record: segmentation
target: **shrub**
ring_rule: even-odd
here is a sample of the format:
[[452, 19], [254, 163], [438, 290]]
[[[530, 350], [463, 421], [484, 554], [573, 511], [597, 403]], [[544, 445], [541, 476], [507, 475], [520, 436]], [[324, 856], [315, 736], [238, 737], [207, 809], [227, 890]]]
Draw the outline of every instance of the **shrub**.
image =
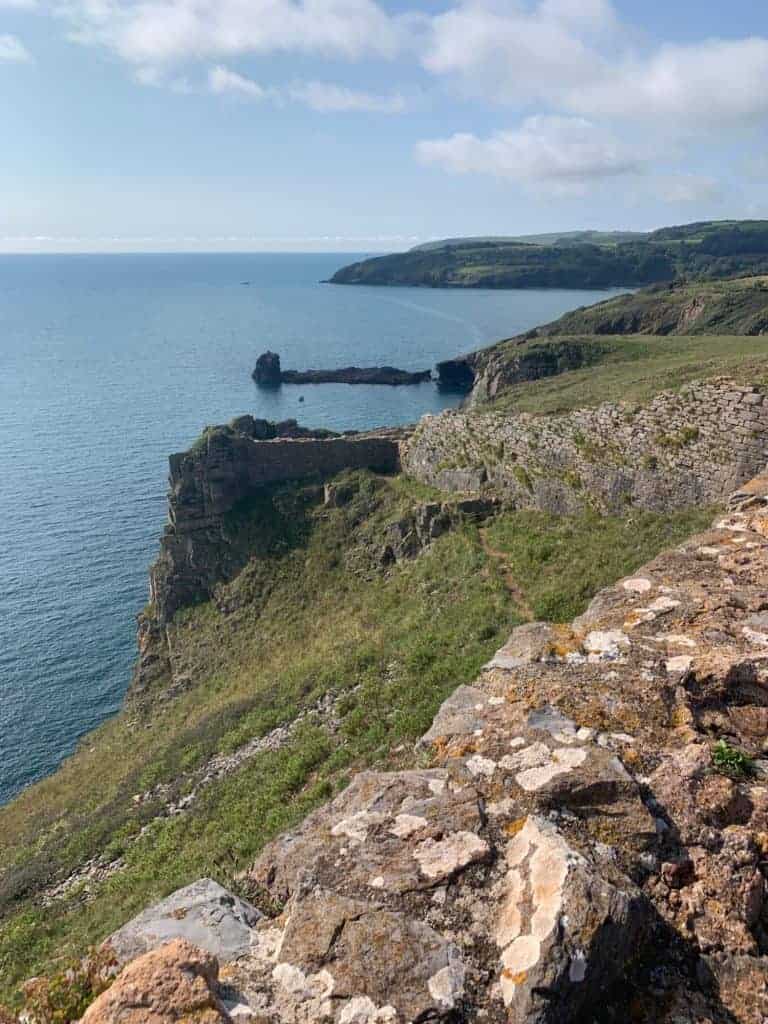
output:
[[82, 961], [75, 961], [67, 968], [52, 976], [32, 979], [24, 987], [25, 1001], [23, 1015], [32, 1024], [69, 1024], [80, 1019], [90, 1004], [112, 984], [116, 972], [117, 962], [112, 951], [105, 948], [90, 952]]
[[715, 770], [722, 774], [735, 778], [743, 778], [754, 774], [755, 768], [752, 759], [742, 751], [729, 745], [725, 740], [721, 739], [715, 746], [712, 753], [712, 762]]

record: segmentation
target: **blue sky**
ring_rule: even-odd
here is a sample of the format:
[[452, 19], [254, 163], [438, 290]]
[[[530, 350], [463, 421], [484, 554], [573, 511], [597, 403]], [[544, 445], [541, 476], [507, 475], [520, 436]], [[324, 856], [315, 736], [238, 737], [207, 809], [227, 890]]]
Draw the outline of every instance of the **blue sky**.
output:
[[429, 238], [466, 234], [507, 234], [588, 227], [644, 229], [705, 218], [768, 217], [768, 7], [744, 0], [676, 0], [396, 0], [0, 0], [0, 251], [253, 250], [392, 251]]

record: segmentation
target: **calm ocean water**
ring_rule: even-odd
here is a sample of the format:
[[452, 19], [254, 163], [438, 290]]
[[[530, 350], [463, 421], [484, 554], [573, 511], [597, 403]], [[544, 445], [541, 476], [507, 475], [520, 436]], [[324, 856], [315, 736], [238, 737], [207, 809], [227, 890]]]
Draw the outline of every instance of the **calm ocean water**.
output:
[[53, 770], [81, 736], [119, 708], [134, 658], [134, 616], [146, 601], [147, 573], [164, 520], [167, 454], [186, 448], [203, 427], [248, 412], [273, 419], [295, 417], [310, 425], [344, 429], [406, 422], [451, 403], [431, 385], [400, 389], [327, 385], [259, 393], [249, 377], [257, 355], [268, 347], [281, 353], [284, 368], [386, 363], [413, 370], [552, 319], [567, 309], [602, 298], [606, 293], [563, 291], [500, 292], [336, 287], [318, 284], [352, 255], [250, 255], [0, 256], [0, 798], [1, 803], [30, 782]]

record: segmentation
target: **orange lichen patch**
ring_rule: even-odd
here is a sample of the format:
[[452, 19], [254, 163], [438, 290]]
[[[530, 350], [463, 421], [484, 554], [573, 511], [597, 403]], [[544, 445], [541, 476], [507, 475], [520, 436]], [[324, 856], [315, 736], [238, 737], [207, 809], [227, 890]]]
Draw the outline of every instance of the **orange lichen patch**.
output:
[[768, 833], [764, 832], [757, 832], [754, 836], [755, 843], [763, 854], [764, 855], [768, 855]]
[[525, 971], [514, 973], [505, 968], [502, 972], [503, 976], [516, 985], [522, 985], [526, 980], [527, 976], [527, 972]]
[[621, 760], [626, 764], [633, 766], [637, 764], [640, 760], [640, 756], [637, 750], [630, 748], [623, 752]]
[[688, 725], [694, 720], [694, 716], [689, 708], [681, 705], [675, 708], [671, 714], [671, 723], [673, 727], [679, 727]]
[[764, 537], [768, 537], [768, 517], [755, 517], [751, 520], [750, 529], [755, 532]]
[[626, 631], [634, 629], [637, 626], [652, 621], [656, 618], [656, 614], [646, 608], [641, 608], [630, 611], [623, 623], [623, 629]]
[[552, 655], [558, 657], [564, 657], [568, 654], [580, 651], [582, 637], [578, 634], [569, 626], [562, 624], [556, 624], [551, 628], [555, 636], [549, 650]]
[[738, 490], [738, 494], [747, 494], [751, 495], [764, 496], [768, 495], [768, 474], [763, 474], [755, 477], [746, 483], [740, 486]]
[[527, 816], [515, 820], [505, 825], [503, 830], [507, 836], [512, 837], [522, 830], [527, 820]]
[[459, 758], [478, 751], [478, 744], [476, 740], [461, 737], [448, 742], [446, 746], [446, 751], [448, 757]]

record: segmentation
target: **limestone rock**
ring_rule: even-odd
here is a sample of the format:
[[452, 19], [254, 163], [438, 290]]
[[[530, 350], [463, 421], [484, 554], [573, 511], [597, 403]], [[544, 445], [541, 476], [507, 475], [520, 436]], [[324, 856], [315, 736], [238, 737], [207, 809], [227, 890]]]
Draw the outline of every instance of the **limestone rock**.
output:
[[218, 970], [216, 958], [182, 939], [175, 940], [141, 956], [126, 967], [108, 990], [98, 997], [82, 1017], [82, 1024], [183, 1024], [229, 1024], [231, 1019], [216, 993]]
[[171, 894], [162, 901], [150, 907], [110, 936], [106, 942], [115, 952], [120, 962], [124, 963], [173, 939], [184, 939], [200, 947], [224, 962], [243, 954], [249, 948], [252, 932], [261, 915], [255, 908], [210, 879], [201, 879]]
[[575, 1020], [581, 1008], [588, 1005], [622, 973], [624, 963], [638, 946], [650, 914], [649, 907], [630, 883], [619, 890], [600, 877], [599, 871], [569, 846], [554, 826], [540, 818], [530, 817], [508, 845], [505, 856], [507, 871], [504, 881], [505, 897], [496, 921], [494, 939], [501, 952], [500, 986], [510, 1021], [528, 1024], [553, 1021], [552, 1008], [557, 1007], [557, 1020]]

